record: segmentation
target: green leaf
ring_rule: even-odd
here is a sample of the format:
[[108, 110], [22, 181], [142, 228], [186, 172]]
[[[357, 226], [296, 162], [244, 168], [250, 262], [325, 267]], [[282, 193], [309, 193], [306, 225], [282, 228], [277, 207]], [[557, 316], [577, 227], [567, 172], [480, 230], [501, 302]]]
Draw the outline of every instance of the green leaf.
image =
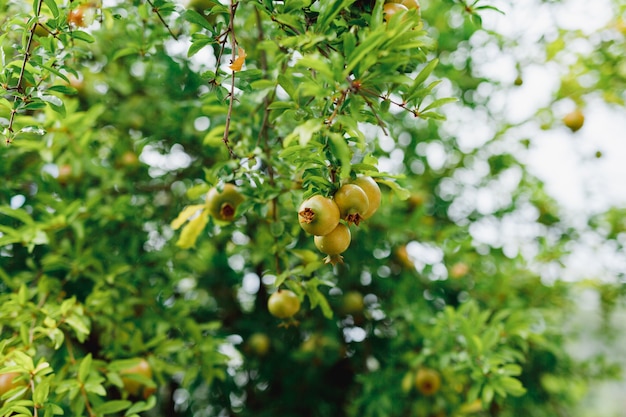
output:
[[145, 401], [140, 401], [133, 404], [126, 412], [125, 416], [128, 416], [152, 409], [156, 404], [156, 396], [151, 396]]
[[91, 369], [92, 359], [91, 353], [88, 353], [83, 359], [80, 364], [78, 374], [78, 380], [82, 382], [86, 381]]
[[291, 109], [296, 108], [296, 104], [295, 103], [290, 101], [286, 102], [280, 101], [273, 101], [267, 108], [272, 110], [281, 109]]
[[121, 411], [126, 409], [132, 405], [132, 402], [127, 400], [113, 400], [101, 404], [95, 407], [94, 410], [98, 415], [104, 415], [117, 413]]
[[490, 385], [485, 385], [482, 391], [481, 399], [483, 404], [487, 405], [491, 403], [493, 399], [494, 395], [494, 390], [492, 386]]
[[402, 187], [394, 181], [380, 179], [376, 181], [378, 182], [378, 183], [386, 185], [392, 189], [396, 195], [396, 196], [402, 200], [407, 200], [411, 195], [410, 191]]
[[506, 375], [513, 376], [517, 376], [521, 375], [522, 371], [522, 367], [520, 365], [514, 364], [506, 364], [498, 371]]
[[77, 89], [73, 87], [69, 86], [67, 86], [59, 85], [49, 86], [48, 91], [50, 91], [57, 92], [66, 95], [73, 95], [77, 94]]
[[112, 58], [114, 61], [122, 57], [128, 56], [131, 55], [135, 55], [139, 53], [139, 48], [135, 47], [126, 47], [116, 51]]
[[12, 358], [15, 362], [20, 367], [28, 372], [34, 371], [34, 364], [32, 358], [28, 355], [21, 351], [17, 350], [12, 352]]
[[49, 394], [50, 390], [50, 382], [51, 382], [50, 378], [44, 378], [35, 385], [35, 389], [33, 395], [33, 401], [37, 404], [41, 404], [45, 403], [48, 399]]
[[304, 123], [296, 127], [291, 134], [287, 135], [284, 141], [284, 147], [288, 147], [296, 139], [298, 139], [301, 146], [305, 146], [311, 139], [313, 135], [321, 130], [324, 126], [323, 121], [319, 119], [309, 119]]
[[48, 8], [52, 14], [55, 19], [59, 17], [59, 10], [58, 8], [55, 0], [44, 0], [44, 3]]
[[66, 317], [66, 323], [75, 331], [76, 335], [82, 342], [85, 338], [90, 332], [90, 331], [86, 324], [81, 320], [83, 319], [75, 315], [70, 316]]
[[438, 120], [443, 121], [441, 120], [446, 120], [446, 117], [444, 115], [434, 112], [427, 112], [423, 113], [419, 113], [419, 117], [423, 119], [429, 119]]
[[344, 9], [350, 6], [355, 0], [333, 0], [325, 2], [321, 8], [320, 13], [317, 20], [315, 25], [315, 29], [317, 33], [323, 33], [327, 31], [331, 23], [340, 12]]
[[407, 94], [407, 97], [411, 95], [413, 91], [417, 90], [422, 83], [431, 75], [435, 68], [438, 64], [438, 59], [434, 59], [428, 63], [420, 72], [415, 78], [412, 85]]
[[87, 392], [95, 394], [99, 396], [106, 396], [107, 392], [103, 385], [99, 382], [95, 381], [91, 381], [84, 384], [84, 387]]
[[333, 154], [340, 162], [341, 168], [340, 175], [343, 180], [349, 177], [351, 169], [351, 158], [352, 154], [345, 139], [341, 135], [337, 134], [331, 134], [329, 136], [331, 148]]
[[[375, 49], [379, 49], [386, 39], [386, 34], [383, 32], [377, 32], [369, 37], [355, 49], [347, 59], [347, 64], [344, 72], [344, 76], [349, 76], [359, 63]], [[368, 68], [360, 68], [361, 72]], [[374, 59], [372, 63], [376, 62]]]
[[333, 70], [329, 64], [327, 59], [318, 54], [310, 54], [305, 56], [298, 60], [296, 64], [298, 68], [304, 68], [308, 71], [313, 70], [317, 71], [323, 77], [331, 80], [336, 78], [336, 76], [342, 76], [339, 74], [335, 74]]
[[271, 80], [267, 79], [262, 79], [254, 81], [250, 82], [250, 86], [254, 91], [258, 91], [276, 87], [276, 81]]
[[95, 40], [92, 35], [86, 32], [78, 30], [76, 30], [72, 32], [72, 36], [74, 39], [81, 40], [88, 43], [92, 43], [96, 41]]
[[213, 39], [208, 37], [201, 37], [203, 38], [194, 37], [194, 39], [190, 46], [188, 50], [187, 57], [191, 57], [208, 45], [214, 43]]
[[293, 82], [293, 77], [288, 77], [287, 75], [283, 74], [279, 74], [277, 79], [278, 83], [288, 95], [292, 98], [296, 98], [296, 87], [294, 83]]
[[14, 209], [4, 206], [0, 206], [0, 213], [13, 218], [19, 220], [28, 225], [34, 225], [34, 221], [30, 215], [25, 210], [21, 209]]
[[425, 108], [420, 110], [420, 112], [424, 112], [431, 109], [443, 106], [444, 105], [450, 103], [456, 102], [459, 100], [456, 98], [451, 97], [449, 98], [443, 98], [435, 100]]
[[207, 21], [207, 19], [196, 11], [191, 9], [189, 9], [184, 12], [183, 17], [186, 20], [191, 23], [196, 24], [212, 32], [214, 27]]
[[506, 376], [498, 379], [499, 384], [503, 387], [506, 392], [511, 395], [517, 397], [524, 395], [526, 392], [526, 390], [518, 379], [508, 376]]

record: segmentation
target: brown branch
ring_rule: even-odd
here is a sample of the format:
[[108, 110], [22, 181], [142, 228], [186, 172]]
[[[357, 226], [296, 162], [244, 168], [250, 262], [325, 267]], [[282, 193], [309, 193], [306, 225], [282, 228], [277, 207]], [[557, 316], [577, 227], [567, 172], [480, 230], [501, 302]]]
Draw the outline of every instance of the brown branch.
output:
[[160, 20], [168, 31], [170, 35], [175, 39], [173, 40], [178, 40], [178, 38], [173, 32], [168, 24], [164, 19], [159, 10], [157, 6], [156, 8], [151, 0], [146, 0], [147, 2], [151, 7], [153, 12], [155, 12]]
[[361, 95], [366, 102], [372, 112], [377, 120], [377, 121], [379, 125], [383, 131], [384, 134], [388, 136], [389, 135], [386, 129], [386, 126], [384, 122], [375, 110], [372, 101], [368, 98], [363, 95]]
[[[236, 159], [237, 157], [232, 148], [229, 142], [229, 133], [233, 110], [233, 107], [235, 99], [235, 85], [236, 71], [232, 69], [231, 78], [231, 83], [229, 97], [229, 104], [226, 119], [224, 135], [222, 140], [226, 147], [231, 158]], [[233, 0], [232, 0], [229, 8], [229, 23], [227, 31], [229, 33], [231, 41], [231, 63], [235, 61], [237, 50], [237, 42], [234, 27], [234, 20], [236, 11], [238, 4]], [[219, 59], [218, 62], [217, 60], [219, 69]], [[224, 41], [226, 41], [226, 37]]]
[[324, 122], [329, 125], [332, 124], [332, 123], [334, 119], [337, 115], [340, 107], [342, 106], [351, 90], [351, 86], [341, 91], [341, 95], [337, 101], [336, 101], [334, 110], [330, 117]]
[[420, 111], [416, 108], [414, 109], [408, 108], [405, 102], [397, 102], [393, 100], [388, 96], [379, 95], [378, 98], [388, 101], [392, 104], [393, 104], [413, 114], [413, 116], [418, 117], [420, 116]]

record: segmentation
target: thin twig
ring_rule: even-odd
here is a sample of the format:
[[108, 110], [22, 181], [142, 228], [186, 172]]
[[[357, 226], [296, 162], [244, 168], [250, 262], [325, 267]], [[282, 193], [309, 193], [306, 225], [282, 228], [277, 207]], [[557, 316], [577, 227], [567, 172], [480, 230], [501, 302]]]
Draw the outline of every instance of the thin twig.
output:
[[405, 102], [397, 102], [391, 99], [389, 96], [380, 95], [377, 97], [383, 100], [391, 102], [390, 103], [395, 105], [412, 114], [416, 117], [420, 117], [420, 111], [416, 108], [414, 109], [408, 108]]
[[377, 120], [378, 124], [381, 128], [382, 129], [384, 134], [388, 136], [388, 133], [386, 129], [386, 126], [384, 122], [380, 117], [376, 111], [372, 102], [370, 99], [363, 95], [361, 95], [366, 102], [372, 112]]
[[[235, 98], [235, 85], [236, 71], [232, 69], [231, 78], [231, 83], [229, 97], [229, 102], [228, 111], [226, 116], [225, 129], [223, 139], [223, 141], [228, 151], [231, 158], [237, 159], [237, 157], [229, 143], [229, 132]], [[238, 4], [232, 0], [229, 9], [230, 19], [228, 27], [228, 31], [230, 35], [232, 52], [231, 53], [231, 63], [235, 61], [237, 50], [237, 44], [234, 25], [235, 14]]]
[[150, 0], [146, 0], [151, 7], [153, 12], [155, 12], [160, 20], [168, 31], [170, 35], [175, 39], [173, 40], [178, 40], [178, 38], [173, 32], [167, 22], [165, 21], [158, 8], [154, 6], [153, 2]]
[[337, 101], [336, 101], [334, 110], [330, 117], [324, 122], [329, 125], [333, 122], [334, 119], [337, 115], [340, 107], [342, 106], [346, 99], [350, 91], [350, 87], [341, 91], [341, 95]]

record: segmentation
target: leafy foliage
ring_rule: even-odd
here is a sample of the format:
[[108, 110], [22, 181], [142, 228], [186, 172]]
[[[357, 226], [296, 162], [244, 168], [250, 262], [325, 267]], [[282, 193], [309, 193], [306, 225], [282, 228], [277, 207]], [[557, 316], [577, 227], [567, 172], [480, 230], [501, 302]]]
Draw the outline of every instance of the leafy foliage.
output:
[[[589, 382], [618, 372], [602, 355], [582, 362], [567, 351], [574, 336], [567, 326], [579, 285], [541, 280], [542, 266], [561, 263], [579, 232], [562, 220], [557, 206], [516, 157], [524, 142], [507, 148], [505, 133], [514, 127], [489, 116], [498, 129], [485, 144], [469, 150], [460, 144], [463, 127], [446, 121], [446, 114], [455, 111], [481, 115], [486, 104], [479, 87], [498, 83], [476, 74], [471, 41], [485, 36], [488, 44], [500, 45], [504, 39], [481, 29], [482, 14], [499, 12], [488, 1], [431, 2], [384, 20], [381, 0], [249, 0], [224, 4], [210, 0], [116, 2], [44, 0], [29, 2], [4, 0], [0, 14], [2, 55], [0, 117], [6, 146], [2, 150], [0, 208], [0, 374], [18, 374], [5, 392], [0, 387], [1, 415], [333, 416], [552, 415], [575, 406]], [[296, 208], [311, 195], [332, 196], [342, 184], [361, 175], [373, 176], [383, 191], [382, 205], [373, 217], [352, 229], [352, 243], [339, 265], [328, 266], [297, 222]], [[553, 100], [572, 99], [582, 104], [586, 96], [599, 91], [609, 103], [624, 103], [624, 85], [618, 77], [601, 76], [585, 88], [570, 81], [592, 71], [623, 67], [623, 56], [613, 52], [625, 41], [617, 21], [595, 57], [579, 57]], [[212, 217], [206, 195], [210, 188], [220, 189], [235, 183], [242, 194], [231, 222]], [[294, 319], [279, 321], [267, 312], [267, 297], [278, 288], [290, 288], [303, 303]], [[605, 240], [623, 248], [624, 225], [618, 208], [588, 220]], [[486, 238], [478, 229], [503, 229], [515, 221], [529, 228], [525, 243]], [[622, 287], [596, 282], [588, 286], [601, 295], [607, 319], [621, 296]], [[415, 375], [424, 367], [438, 371], [442, 385], [430, 396], [415, 387]], [[545, 46], [549, 59], [559, 61], [570, 33]], [[486, 209], [475, 195], [496, 189], [500, 197]], [[362, 294], [362, 304], [348, 307], [347, 294]], [[133, 370], [146, 361], [151, 372]]]

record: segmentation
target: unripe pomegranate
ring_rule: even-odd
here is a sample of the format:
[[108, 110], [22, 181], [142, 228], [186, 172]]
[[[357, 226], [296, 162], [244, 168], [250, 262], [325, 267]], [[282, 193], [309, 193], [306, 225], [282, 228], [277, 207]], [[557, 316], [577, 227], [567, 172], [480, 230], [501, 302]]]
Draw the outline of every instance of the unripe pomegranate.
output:
[[[153, 374], [152, 369], [147, 360], [142, 358], [137, 364], [133, 366], [120, 371], [122, 381], [123, 381], [125, 390], [132, 396], [136, 396], [143, 395], [144, 398], [147, 398], [157, 390], [152, 386], [147, 386], [140, 380], [145, 379], [152, 379]], [[133, 377], [133, 375], [138, 376], [138, 378]]]
[[408, 10], [414, 9], [418, 10], [419, 13], [420, 9], [420, 4], [418, 0], [390, 0], [389, 3], [401, 4], [401, 5], [405, 6]]
[[322, 252], [328, 255], [324, 262], [334, 264], [342, 261], [342, 258], [340, 254], [344, 252], [349, 246], [351, 242], [351, 234], [349, 229], [344, 223], [339, 223], [335, 229], [330, 233], [323, 236], [315, 236], [314, 241], [317, 248]]
[[369, 204], [368, 209], [363, 215], [363, 219], [368, 219], [377, 211], [380, 206], [381, 200], [381, 191], [378, 185], [372, 177], [368, 176], [362, 176], [353, 181], [352, 183], [360, 187], [364, 191], [367, 196]]
[[319, 195], [315, 195], [303, 202], [298, 209], [298, 217], [300, 225], [306, 232], [318, 236], [323, 236], [333, 231], [339, 222], [340, 214], [338, 206], [332, 199]]
[[339, 208], [341, 218], [345, 220], [350, 224], [353, 223], [358, 226], [361, 220], [364, 219], [364, 214], [368, 213], [369, 207], [369, 201], [367, 195], [363, 189], [357, 185], [353, 184], [346, 184], [341, 186], [334, 196], [334, 200]]
[[392, 16], [399, 12], [404, 11], [408, 11], [408, 8], [402, 4], [394, 3], [386, 3], [383, 7], [383, 16], [386, 21], [390, 20]]
[[301, 303], [296, 294], [292, 290], [279, 289], [270, 296], [268, 300], [268, 309], [270, 313], [277, 318], [284, 319], [292, 317], [299, 311]]
[[577, 109], [564, 116], [563, 122], [572, 132], [576, 132], [583, 126], [584, 122], [584, 115], [580, 109]]
[[441, 378], [439, 372], [433, 369], [427, 368], [420, 368], [417, 372], [415, 380], [415, 384], [418, 391], [424, 395], [429, 396], [436, 394], [439, 390], [441, 386]]
[[217, 188], [213, 188], [207, 193], [206, 204], [210, 214], [217, 220], [221, 221], [230, 222], [234, 220], [237, 207], [244, 199], [244, 197], [235, 185], [229, 183], [225, 184], [221, 193]]

